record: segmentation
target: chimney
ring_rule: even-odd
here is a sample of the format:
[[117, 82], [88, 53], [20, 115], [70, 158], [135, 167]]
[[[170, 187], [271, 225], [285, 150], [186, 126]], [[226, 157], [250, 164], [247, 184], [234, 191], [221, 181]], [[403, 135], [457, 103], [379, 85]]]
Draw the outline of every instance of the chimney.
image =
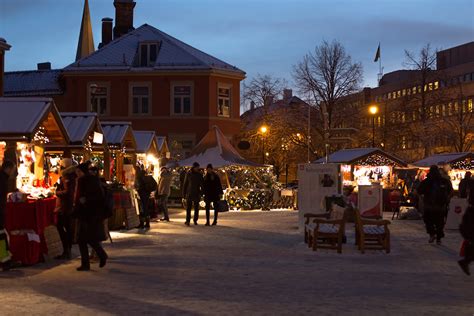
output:
[[7, 43], [5, 39], [1, 38], [0, 39], [0, 97], [4, 96], [3, 95], [4, 89], [3, 91], [4, 85], [3, 86], [4, 78], [4, 68], [5, 58], [4, 60], [5, 51], [9, 50], [11, 46], [8, 44]]
[[123, 35], [126, 34], [132, 30], [134, 30], [133, 23], [133, 11], [136, 4], [133, 0], [114, 0], [114, 5], [116, 9], [115, 12], [115, 26], [113, 30], [114, 35], [114, 39], [118, 38]]
[[51, 70], [51, 63], [49, 62], [44, 62], [42, 63], [38, 63], [37, 66], [37, 70]]
[[264, 106], [269, 106], [273, 104], [273, 96], [267, 96], [265, 97]]
[[289, 102], [293, 96], [292, 91], [292, 89], [284, 89], [283, 92], [283, 99], [285, 102]]
[[113, 19], [111, 18], [107, 18], [107, 17], [102, 19], [102, 41], [99, 45], [99, 49], [105, 45], [112, 41], [113, 37]]

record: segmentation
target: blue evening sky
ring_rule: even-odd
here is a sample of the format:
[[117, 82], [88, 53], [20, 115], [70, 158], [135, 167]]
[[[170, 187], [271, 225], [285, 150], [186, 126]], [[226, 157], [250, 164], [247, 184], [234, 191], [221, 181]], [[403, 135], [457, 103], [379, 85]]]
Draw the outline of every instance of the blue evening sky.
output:
[[[250, 78], [258, 73], [269, 74], [291, 80], [292, 66], [323, 40], [337, 39], [342, 42], [355, 61], [363, 62], [365, 85], [375, 86], [379, 66], [373, 60], [377, 45], [381, 41], [383, 66], [386, 72], [400, 69], [404, 60], [404, 49], [415, 51], [429, 41], [435, 48], [447, 48], [474, 40], [474, 0], [298, 0], [136, 0], [134, 27], [147, 23], [160, 29], [181, 40], [244, 70]], [[54, 69], [63, 67], [74, 61], [75, 56], [84, 0], [0, 0], [0, 37], [4, 37], [13, 48], [6, 55], [6, 71], [35, 69], [38, 62], [51, 61]], [[113, 0], [89, 0], [95, 45], [100, 42], [101, 17], [114, 17]]]

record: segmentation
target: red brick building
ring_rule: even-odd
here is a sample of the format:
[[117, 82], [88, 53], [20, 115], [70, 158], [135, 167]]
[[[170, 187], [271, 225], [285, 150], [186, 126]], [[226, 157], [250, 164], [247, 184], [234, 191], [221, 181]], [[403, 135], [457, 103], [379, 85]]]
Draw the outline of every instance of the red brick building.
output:
[[[90, 21], [87, 7], [84, 12], [78, 49], [78, 60], [61, 70], [51, 70], [42, 65], [43, 70], [6, 73], [5, 80], [5, 96], [48, 95], [53, 97], [60, 111], [68, 112], [79, 111], [90, 111], [97, 112], [101, 120], [118, 120], [131, 121], [135, 130], [155, 130], [158, 135], [167, 136], [171, 151], [183, 155], [189, 152], [213, 125], [217, 125], [229, 139], [240, 131], [240, 81], [245, 78], [245, 72], [231, 65], [190, 46], [167, 34], [147, 24], [134, 29], [133, 24], [133, 11], [136, 3], [130, 0], [115, 0], [116, 16], [115, 26], [112, 32], [112, 19], [106, 17], [102, 21], [102, 41], [97, 51], [88, 54], [88, 48], [92, 40], [92, 34], [87, 26]], [[38, 78], [42, 78], [41, 82], [37, 82]]]

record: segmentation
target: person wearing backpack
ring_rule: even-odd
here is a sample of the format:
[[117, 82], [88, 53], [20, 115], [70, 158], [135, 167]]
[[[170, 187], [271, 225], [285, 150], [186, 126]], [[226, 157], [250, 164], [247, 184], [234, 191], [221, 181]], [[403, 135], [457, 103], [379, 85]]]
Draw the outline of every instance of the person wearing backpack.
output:
[[430, 169], [426, 179], [421, 182], [417, 190], [419, 194], [423, 196], [424, 210], [424, 214], [423, 216], [427, 232], [430, 236], [429, 243], [433, 243], [436, 239], [437, 244], [441, 245], [441, 240], [444, 236], [444, 230], [446, 211], [453, 189], [450, 181], [442, 176], [437, 166], [433, 165]]

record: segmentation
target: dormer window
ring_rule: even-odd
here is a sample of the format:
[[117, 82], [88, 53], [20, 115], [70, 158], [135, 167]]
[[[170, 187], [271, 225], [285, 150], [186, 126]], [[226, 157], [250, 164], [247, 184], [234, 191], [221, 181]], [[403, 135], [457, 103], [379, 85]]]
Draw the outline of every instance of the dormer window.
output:
[[154, 65], [157, 57], [159, 47], [159, 43], [157, 42], [146, 42], [144, 43], [140, 43], [139, 52], [139, 63], [140, 67], [150, 67]]

